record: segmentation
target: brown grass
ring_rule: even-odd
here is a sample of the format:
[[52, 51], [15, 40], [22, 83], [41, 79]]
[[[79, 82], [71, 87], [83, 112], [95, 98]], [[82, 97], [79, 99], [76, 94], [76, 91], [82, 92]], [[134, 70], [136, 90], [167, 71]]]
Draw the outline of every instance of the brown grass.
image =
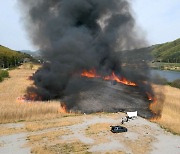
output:
[[35, 134], [37, 135], [32, 135], [27, 137], [27, 140], [29, 140], [29, 144], [32, 146], [33, 145], [37, 146], [36, 145], [41, 142], [43, 145], [43, 143], [46, 144], [46, 142], [50, 142], [53, 143], [57, 138], [59, 141], [59, 137], [63, 135], [73, 134], [68, 130], [56, 130], [58, 131], [53, 131], [45, 133], [39, 134], [40, 135]]
[[53, 131], [45, 133], [39, 134], [28, 136], [27, 141], [28, 139], [28, 146], [30, 146], [32, 150], [31, 149], [31, 153], [41, 154], [42, 153], [48, 154], [50, 153], [54, 153], [50, 148], [51, 146], [55, 144], [56, 145], [59, 141], [60, 136], [65, 135], [71, 134], [71, 131], [67, 130], [56, 130], [58, 131]]
[[0, 136], [8, 135], [13, 134], [19, 133], [22, 132], [20, 133], [27, 131], [23, 128], [10, 128], [4, 127], [0, 127]]
[[80, 117], [74, 116], [76, 117], [66, 117], [58, 119], [49, 120], [48, 122], [48, 120], [40, 121], [26, 123], [26, 126], [25, 127], [27, 131], [37, 131], [50, 128], [59, 127], [63, 127], [73, 125], [82, 121], [82, 118]]
[[95, 124], [90, 126], [86, 129], [86, 134], [89, 135], [97, 134], [106, 132], [110, 130], [110, 124], [108, 123], [97, 123], [99, 124]]
[[82, 154], [89, 154], [89, 152], [87, 152], [88, 148], [88, 146], [82, 143], [77, 141], [78, 142], [68, 143], [60, 143], [55, 145], [49, 146], [37, 147], [33, 148], [31, 152], [37, 154], [58, 154], [56, 153], [65, 154], [73, 153]]
[[[158, 123], [163, 127], [169, 130], [174, 133], [180, 134], [180, 90], [176, 88], [173, 88], [169, 86], [154, 86], [154, 89], [157, 94], [158, 94], [160, 93], [158, 92], [163, 90], [163, 95], [158, 95], [163, 97], [163, 106], [161, 116], [161, 118], [155, 119], [152, 120]], [[162, 102], [161, 100], [162, 98], [159, 98], [158, 102]]]
[[17, 101], [18, 96], [23, 96], [26, 92], [26, 88], [31, 85], [32, 85], [32, 81], [28, 79], [37, 69], [40, 66], [34, 65], [33, 70], [28, 67], [31, 64], [25, 64], [17, 69], [9, 71], [10, 75], [10, 78], [0, 83], [0, 123], [14, 122], [26, 120], [31, 120], [44, 119], [51, 118], [63, 115], [59, 114], [60, 102], [56, 102], [56, 101], [44, 103], [45, 102], [31, 103], [21, 103]]

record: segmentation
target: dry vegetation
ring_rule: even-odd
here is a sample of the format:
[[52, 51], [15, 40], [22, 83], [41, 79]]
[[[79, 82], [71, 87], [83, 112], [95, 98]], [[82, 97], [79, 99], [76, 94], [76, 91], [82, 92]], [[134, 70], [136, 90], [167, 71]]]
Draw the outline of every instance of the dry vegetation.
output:
[[31, 152], [37, 154], [55, 154], [59, 153], [62, 154], [60, 153], [65, 154], [74, 153], [83, 154], [87, 154], [91, 153], [86, 151], [88, 150], [88, 145], [86, 145], [80, 142], [76, 141], [77, 142], [69, 143], [60, 143], [55, 145], [49, 146], [37, 147], [33, 148]]
[[7, 135], [19, 133], [21, 132], [21, 133], [26, 131], [25, 128], [10, 128], [4, 127], [0, 127], [0, 136], [5, 135]]
[[66, 117], [57, 119], [53, 119], [53, 121], [49, 120], [48, 122], [48, 120], [44, 121], [46, 120], [42, 121], [38, 121], [26, 123], [26, 126], [25, 127], [27, 131], [39, 131], [45, 129], [57, 127], [63, 127], [71, 125], [78, 123], [82, 121], [82, 117], [76, 117], [78, 116], [73, 117], [69, 116], [71, 117]]
[[[61, 130], [52, 131], [39, 134], [32, 135], [27, 137], [28, 142], [28, 146], [30, 146], [32, 150], [31, 149], [31, 153], [41, 154], [43, 153], [48, 154], [55, 153], [52, 148], [54, 146], [57, 144], [60, 144], [60, 142], [59, 138], [63, 135], [67, 135], [72, 134], [71, 131], [67, 130], [65, 130], [59, 129]], [[63, 148], [62, 146], [61, 148]]]
[[60, 116], [64, 115], [63, 114], [59, 114], [60, 104], [60, 103], [55, 101], [51, 102], [43, 103], [44, 102], [33, 103], [23, 102], [23, 103], [18, 101], [17, 98], [24, 95], [26, 91], [26, 88], [32, 84], [32, 82], [29, 78], [37, 69], [39, 66], [35, 65], [31, 68], [31, 64], [24, 64], [24, 65], [17, 69], [9, 71], [10, 77], [1, 83], [0, 84], [0, 123], [14, 122], [28, 120], [32, 120], [45, 119]]
[[109, 131], [110, 129], [109, 125], [111, 124], [107, 123], [103, 123], [101, 124], [100, 122], [99, 124], [95, 124], [88, 127], [86, 131], [87, 136], [88, 135], [92, 135], [95, 134], [96, 135], [100, 133], [103, 133]]
[[[163, 127], [169, 130], [174, 133], [180, 134], [180, 90], [176, 88], [173, 88], [169, 86], [154, 86], [155, 93], [157, 94], [159, 104], [163, 102], [163, 106], [161, 116], [160, 118], [154, 119], [152, 120], [158, 123]], [[161, 91], [161, 96], [160, 94]], [[161, 106], [160, 104], [159, 106]]]

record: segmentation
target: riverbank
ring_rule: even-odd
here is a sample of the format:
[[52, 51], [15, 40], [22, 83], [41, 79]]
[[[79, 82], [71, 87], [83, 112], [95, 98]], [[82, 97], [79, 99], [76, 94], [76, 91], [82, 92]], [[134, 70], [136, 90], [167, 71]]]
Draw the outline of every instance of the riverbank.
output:
[[177, 71], [180, 72], [180, 63], [167, 63], [159, 62], [155, 62], [153, 63], [149, 63], [149, 65], [152, 69], [163, 70]]

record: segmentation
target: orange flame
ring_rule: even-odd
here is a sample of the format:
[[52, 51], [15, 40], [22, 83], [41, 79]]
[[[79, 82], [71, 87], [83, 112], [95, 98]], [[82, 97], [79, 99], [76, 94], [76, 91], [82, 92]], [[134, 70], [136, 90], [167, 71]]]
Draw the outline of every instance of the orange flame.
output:
[[19, 103], [31, 102], [36, 101], [40, 101], [43, 99], [41, 97], [34, 93], [29, 93], [23, 96], [18, 97], [16, 101]]
[[151, 96], [150, 93], [147, 92], [146, 94], [147, 94], [149, 102], [150, 101], [152, 101], [149, 106], [149, 110], [150, 109], [152, 113], [154, 113], [155, 116], [150, 119], [150, 121], [154, 121], [155, 122], [161, 119], [161, 115], [162, 114], [158, 113], [157, 106], [158, 108], [158, 103], [156, 98]]
[[113, 81], [113, 80], [119, 83], [120, 83], [131, 86], [137, 86], [137, 84], [128, 80], [127, 79], [123, 77], [121, 78], [114, 74], [116, 73], [112, 72], [113, 73], [109, 76], [107, 76], [103, 77], [97, 74], [95, 69], [93, 69], [89, 71], [85, 70], [81, 73], [82, 78], [83, 77], [92, 78], [101, 78], [105, 80], [109, 80]]
[[149, 101], [154, 101], [156, 99], [152, 97], [150, 93], [146, 92], [147, 96]]
[[96, 71], [97, 70], [93, 69], [89, 71], [84, 70], [81, 74], [81, 76], [91, 78], [100, 78], [102, 76], [97, 75]]
[[33, 92], [29, 93], [24, 96], [27, 101], [41, 101], [42, 100], [41, 96], [39, 96], [35, 93], [31, 93]]
[[21, 96], [17, 98], [16, 102], [18, 103], [22, 103], [26, 102], [26, 100], [25, 96]]
[[125, 78], [124, 77], [120, 78], [116, 75], [115, 74], [113, 71], [112, 75], [104, 77], [104, 80], [114, 80], [119, 83], [120, 83], [131, 86], [137, 86], [137, 84], [128, 80]]
[[67, 113], [67, 108], [65, 104], [66, 103], [61, 103], [60, 105], [59, 112], [62, 113]]

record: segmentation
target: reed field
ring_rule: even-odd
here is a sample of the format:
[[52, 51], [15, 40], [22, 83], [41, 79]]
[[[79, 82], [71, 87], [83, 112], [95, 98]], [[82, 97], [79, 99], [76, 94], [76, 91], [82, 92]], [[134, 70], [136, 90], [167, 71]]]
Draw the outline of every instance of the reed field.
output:
[[175, 133], [180, 134], [180, 91], [179, 89], [168, 86], [156, 86], [158, 85], [154, 86], [154, 90], [157, 96], [158, 97], [159, 97], [158, 101], [160, 101], [162, 109], [161, 117], [153, 119], [152, 121], [154, 121], [160, 124], [163, 128], [167, 129], [172, 132]]
[[37, 70], [39, 66], [34, 64], [32, 68], [32, 64], [25, 64], [16, 69], [12, 70], [9, 71], [10, 78], [6, 79], [2, 82], [0, 84], [0, 123], [15, 122], [27, 120], [34, 120], [50, 118], [59, 116], [64, 115], [59, 112], [60, 106], [60, 102], [53, 101], [44, 103], [45, 102], [23, 102], [19, 100], [18, 101], [18, 97], [22, 97], [26, 92], [26, 88], [31, 85], [32, 85], [33, 81], [29, 80], [29, 76], [30, 76]]

